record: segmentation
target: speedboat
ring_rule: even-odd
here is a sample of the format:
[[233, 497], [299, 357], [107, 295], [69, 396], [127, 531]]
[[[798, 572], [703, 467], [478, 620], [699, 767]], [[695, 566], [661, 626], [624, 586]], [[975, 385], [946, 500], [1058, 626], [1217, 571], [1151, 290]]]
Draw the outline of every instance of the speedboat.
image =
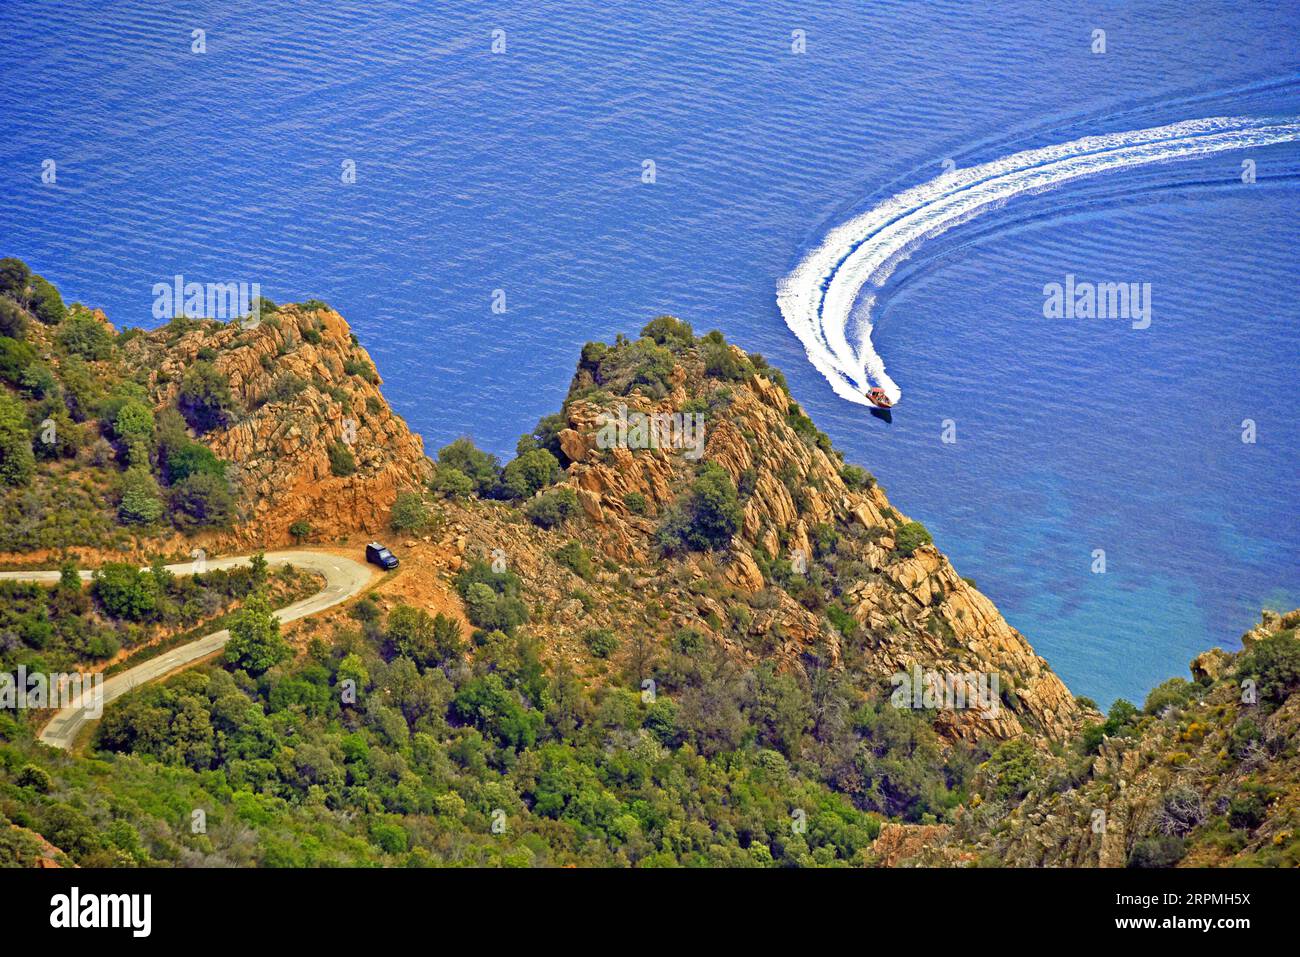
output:
[[892, 408], [894, 404], [883, 389], [879, 387], [873, 387], [866, 390], [864, 394], [870, 403], [877, 408], [887, 410]]

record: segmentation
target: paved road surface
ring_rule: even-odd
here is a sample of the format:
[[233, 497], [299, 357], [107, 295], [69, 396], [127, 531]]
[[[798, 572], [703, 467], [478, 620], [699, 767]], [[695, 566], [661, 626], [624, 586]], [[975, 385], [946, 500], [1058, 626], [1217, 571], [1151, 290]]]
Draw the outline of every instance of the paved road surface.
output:
[[[326, 581], [324, 589], [314, 595], [276, 611], [275, 616], [284, 623], [321, 612], [354, 596], [367, 586], [373, 576], [371, 567], [351, 559], [324, 552], [290, 550], [266, 553], [265, 557], [269, 565], [290, 564], [322, 575]], [[229, 631], [224, 629], [175, 648], [104, 680], [102, 690], [104, 705], [142, 684], [160, 678], [220, 650], [229, 639]], [[67, 750], [86, 724], [96, 719], [79, 697], [56, 714], [38, 735], [42, 743]], [[40, 582], [58, 582], [59, 571], [0, 572], [0, 579]], [[207, 560], [206, 570], [225, 569], [249, 563], [251, 555]], [[197, 570], [193, 561], [166, 567], [177, 575], [192, 574]], [[81, 571], [81, 578], [89, 581], [93, 572]]]

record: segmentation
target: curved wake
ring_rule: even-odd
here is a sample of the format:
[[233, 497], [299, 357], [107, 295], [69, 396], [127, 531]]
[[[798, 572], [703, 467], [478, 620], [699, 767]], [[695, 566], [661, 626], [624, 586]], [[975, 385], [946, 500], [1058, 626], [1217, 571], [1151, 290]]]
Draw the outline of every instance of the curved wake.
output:
[[918, 244], [1018, 196], [1041, 192], [1082, 177], [1154, 163], [1191, 158], [1226, 151], [1300, 140], [1300, 118], [1266, 120], [1241, 117], [1214, 117], [1142, 130], [1086, 137], [1063, 144], [1023, 151], [985, 164], [952, 171], [892, 197], [835, 229], [779, 285], [777, 299], [786, 322], [802, 343], [809, 358], [841, 397], [868, 406], [862, 390], [874, 382], [897, 403], [901, 394], [871, 342], [873, 295], [861, 295], [866, 285], [881, 286]]

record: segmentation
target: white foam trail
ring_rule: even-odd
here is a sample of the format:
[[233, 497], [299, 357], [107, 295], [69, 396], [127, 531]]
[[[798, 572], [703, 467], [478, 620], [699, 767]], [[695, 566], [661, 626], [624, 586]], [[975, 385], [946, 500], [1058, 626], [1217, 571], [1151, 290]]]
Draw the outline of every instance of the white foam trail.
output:
[[802, 342], [809, 358], [840, 397], [868, 406], [862, 391], [872, 383], [881, 386], [895, 403], [902, 394], [871, 344], [873, 295], [862, 293], [868, 283], [879, 288], [920, 243], [1016, 197], [1047, 190], [1077, 178], [1151, 164], [1300, 139], [1300, 118], [1266, 120], [1240, 117], [1214, 117], [1136, 131], [1086, 137], [1059, 145], [1029, 150], [966, 169], [955, 170], [899, 193], [835, 229], [778, 286], [778, 302], [787, 324]]

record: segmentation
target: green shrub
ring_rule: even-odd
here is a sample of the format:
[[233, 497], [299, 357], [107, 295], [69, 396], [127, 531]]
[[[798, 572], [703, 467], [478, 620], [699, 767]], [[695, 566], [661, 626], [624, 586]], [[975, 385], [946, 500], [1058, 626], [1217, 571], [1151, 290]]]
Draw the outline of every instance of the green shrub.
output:
[[58, 383], [52, 371], [45, 363], [37, 361], [29, 365], [19, 374], [18, 383], [24, 395], [30, 398], [39, 399], [50, 397], [57, 397], [59, 390]]
[[113, 420], [113, 432], [118, 439], [125, 453], [126, 462], [131, 465], [147, 465], [152, 450], [155, 425], [153, 412], [145, 403], [133, 400], [129, 400], [122, 404]]
[[1252, 679], [1256, 684], [1259, 703], [1272, 710], [1280, 706], [1292, 692], [1300, 688], [1300, 640], [1293, 629], [1258, 640], [1238, 658], [1237, 675], [1239, 680]]
[[1187, 704], [1196, 691], [1196, 686], [1184, 679], [1176, 677], [1167, 680], [1158, 685], [1149, 692], [1144, 705], [1143, 711], [1149, 715], [1158, 715], [1169, 707], [1181, 707]]
[[64, 322], [57, 336], [58, 341], [66, 352], [89, 361], [108, 359], [112, 355], [113, 337], [107, 325], [86, 312], [78, 312]]
[[556, 561], [568, 568], [584, 580], [590, 580], [595, 576], [590, 553], [578, 543], [572, 541], [567, 543], [553, 554]]
[[30, 268], [22, 260], [12, 257], [6, 257], [0, 260], [0, 294], [4, 295], [19, 303], [27, 303], [27, 289], [32, 276]]
[[253, 675], [261, 674], [291, 655], [291, 650], [281, 634], [279, 621], [266, 598], [260, 595], [252, 595], [235, 615], [229, 627], [230, 637], [225, 647], [225, 660]]
[[535, 743], [544, 723], [543, 715], [524, 706], [516, 692], [507, 687], [499, 674], [494, 673], [470, 681], [457, 693], [452, 706], [454, 714], [462, 720], [471, 723], [503, 745], [514, 748], [530, 747]]
[[1249, 781], [1240, 788], [1237, 794], [1229, 800], [1228, 823], [1234, 829], [1252, 831], [1259, 827], [1266, 819], [1268, 806], [1272, 796], [1266, 787]]
[[873, 488], [876, 484], [876, 479], [869, 471], [857, 465], [845, 464], [841, 470], [841, 478], [847, 487], [853, 490], [863, 490]]
[[235, 406], [227, 378], [210, 362], [196, 361], [185, 372], [181, 380], [178, 395], [178, 408], [187, 421], [197, 432], [202, 433], [228, 424], [232, 419]]
[[206, 527], [220, 527], [228, 524], [233, 516], [234, 501], [225, 479], [209, 472], [199, 471], [188, 475], [173, 486], [171, 496], [171, 516], [177, 526], [183, 530], [191, 530]]
[[695, 480], [686, 502], [675, 505], [668, 510], [656, 534], [657, 543], [666, 553], [674, 553], [685, 549], [698, 550], [720, 549], [727, 547], [740, 525], [743, 513], [734, 484], [725, 469], [715, 463], [706, 463]]
[[1027, 794], [1033, 783], [1037, 772], [1038, 756], [1033, 746], [1025, 739], [1011, 739], [998, 746], [985, 766], [994, 783], [994, 792], [998, 798], [1005, 800], [1017, 800]]
[[432, 490], [450, 499], [464, 499], [473, 493], [475, 487], [473, 481], [458, 469], [447, 466], [439, 465], [430, 485]]
[[331, 472], [334, 476], [343, 477], [350, 476], [356, 472], [357, 466], [355, 458], [350, 448], [341, 441], [335, 441], [328, 447], [327, 451]]
[[425, 528], [429, 522], [429, 513], [425, 506], [422, 496], [414, 492], [407, 492], [398, 495], [392, 510], [391, 525], [395, 531], [404, 532], [417, 532]]
[[311, 536], [313, 531], [311, 524], [305, 520], [299, 519], [289, 525], [288, 532], [300, 543]]
[[37, 361], [37, 352], [35, 347], [29, 343], [8, 337], [0, 337], [0, 377], [14, 384], [18, 384], [22, 373], [32, 364]]
[[156, 579], [131, 563], [107, 563], [96, 571], [92, 583], [92, 591], [106, 613], [112, 617], [133, 621], [144, 621], [153, 617], [158, 606], [159, 598]]
[[143, 525], [151, 524], [161, 517], [164, 511], [164, 506], [161, 499], [161, 493], [153, 477], [144, 465], [133, 465], [124, 473], [118, 511], [119, 518], [123, 523]]
[[1173, 867], [1185, 856], [1186, 846], [1183, 838], [1172, 835], [1154, 835], [1136, 842], [1130, 854], [1128, 866], [1135, 868], [1166, 868]]
[[29, 285], [31, 310], [40, 321], [48, 325], [54, 325], [63, 321], [67, 313], [64, 303], [57, 289], [42, 277], [33, 274]]
[[357, 358], [344, 360], [343, 368], [346, 375], [357, 376], [373, 384], [378, 382], [379, 378], [373, 364], [363, 359]]
[[617, 647], [619, 642], [612, 629], [606, 628], [588, 630], [584, 636], [584, 642], [594, 657], [603, 659], [609, 657]]
[[43, 794], [48, 793], [52, 789], [53, 783], [52, 778], [46, 770], [36, 765], [27, 764], [20, 768], [15, 778], [15, 782], [19, 787], [31, 789]]
[[644, 495], [638, 492], [628, 492], [623, 497], [623, 503], [631, 514], [641, 516], [646, 514], [647, 510], [647, 501]]
[[652, 320], [643, 327], [640, 334], [642, 337], [649, 338], [661, 346], [687, 346], [693, 344], [694, 340], [693, 330], [690, 324], [670, 315], [661, 315]]
[[35, 460], [32, 448], [32, 436], [28, 430], [25, 410], [21, 403], [0, 391], [0, 483], [11, 486], [22, 486], [31, 481], [35, 467]]
[[277, 376], [273, 381], [268, 394], [268, 401], [289, 401], [308, 387], [307, 381], [292, 373], [286, 372]]
[[522, 454], [505, 466], [501, 478], [501, 488], [505, 497], [513, 499], [529, 498], [541, 489], [554, 483], [560, 475], [559, 463], [555, 456], [543, 449], [533, 449]]
[[544, 493], [530, 501], [525, 511], [528, 517], [536, 524], [544, 528], [552, 528], [564, 521], [577, 510], [577, 495], [571, 488], [562, 487]]
[[495, 456], [478, 449], [469, 437], [462, 437], [442, 448], [438, 454], [438, 464], [440, 469], [445, 468], [455, 469], [470, 478], [476, 492], [481, 495], [490, 494], [495, 488], [500, 470], [498, 461]]
[[21, 340], [25, 335], [28, 321], [26, 312], [22, 309], [20, 305], [7, 295], [0, 295], [0, 336]]
[[486, 632], [500, 631], [508, 635], [513, 633], [516, 628], [527, 621], [527, 610], [519, 599], [507, 595], [497, 594], [488, 584], [477, 582], [470, 586], [466, 597], [467, 615], [474, 625]]
[[926, 528], [919, 522], [911, 521], [900, 526], [895, 533], [895, 552], [904, 557], [909, 557], [919, 548], [925, 545], [932, 544], [932, 537]]
[[217, 457], [208, 447], [196, 442], [186, 440], [181, 444], [168, 449], [163, 464], [164, 477], [168, 484], [175, 484], [193, 475], [204, 474], [224, 480], [226, 472], [226, 463]]
[[498, 630], [511, 635], [515, 628], [527, 621], [527, 611], [520, 599], [521, 583], [517, 575], [508, 569], [495, 573], [487, 562], [474, 560], [456, 576], [455, 587], [466, 604], [468, 617], [475, 626], [485, 631]]
[[729, 381], [744, 381], [753, 373], [753, 369], [748, 362], [738, 358], [729, 345], [716, 343], [706, 343], [702, 350], [705, 364], [705, 375]]

